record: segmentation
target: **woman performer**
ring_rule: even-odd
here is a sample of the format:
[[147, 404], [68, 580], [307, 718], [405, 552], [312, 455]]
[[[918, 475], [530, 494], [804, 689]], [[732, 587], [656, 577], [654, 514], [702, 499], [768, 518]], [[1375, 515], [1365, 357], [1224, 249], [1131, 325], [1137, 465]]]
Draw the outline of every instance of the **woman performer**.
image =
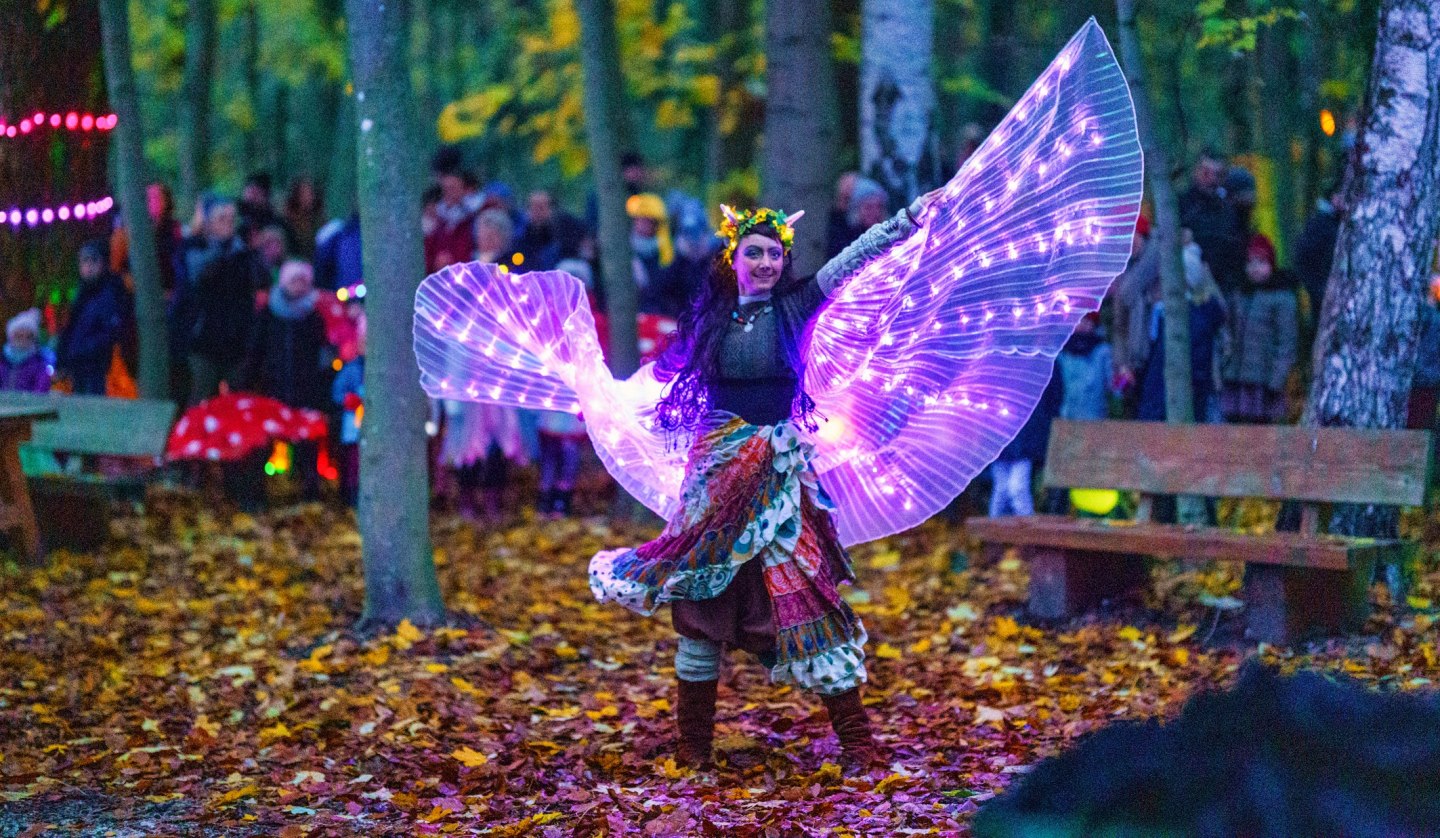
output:
[[881, 757], [858, 688], [865, 681], [863, 625], [836, 590], [853, 577], [844, 546], [911, 528], [948, 504], [1020, 429], [1047, 384], [1056, 354], [1128, 259], [1143, 175], [1128, 88], [1108, 44], [1093, 19], [1075, 37], [950, 183], [868, 231], [811, 279], [795, 279], [789, 263], [795, 215], [767, 209], [724, 215], [725, 250], [715, 261], [707, 287], [664, 356], [623, 381], [612, 378], [603, 365], [582, 283], [558, 271], [509, 277], [490, 264], [458, 265], [427, 278], [417, 295], [416, 348], [424, 387], [431, 395], [582, 413], [598, 454], [618, 483], [669, 521], [659, 538], [635, 549], [604, 551], [591, 560], [590, 583], [595, 595], [648, 615], [669, 602], [678, 635], [677, 762], [698, 768], [710, 765], [719, 659], [727, 645], [757, 654], [775, 679], [818, 693], [827, 708], [848, 772], [870, 767]]

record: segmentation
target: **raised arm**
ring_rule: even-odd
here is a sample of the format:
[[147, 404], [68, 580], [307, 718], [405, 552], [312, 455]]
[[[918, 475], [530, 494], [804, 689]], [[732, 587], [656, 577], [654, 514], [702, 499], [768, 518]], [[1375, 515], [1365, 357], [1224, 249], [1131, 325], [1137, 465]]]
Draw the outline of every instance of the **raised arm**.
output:
[[908, 237], [918, 226], [917, 220], [932, 196], [928, 194], [918, 198], [909, 206], [888, 219], [874, 225], [823, 266], [816, 275], [816, 281], [826, 296], [832, 296], [869, 262], [885, 253], [892, 246]]

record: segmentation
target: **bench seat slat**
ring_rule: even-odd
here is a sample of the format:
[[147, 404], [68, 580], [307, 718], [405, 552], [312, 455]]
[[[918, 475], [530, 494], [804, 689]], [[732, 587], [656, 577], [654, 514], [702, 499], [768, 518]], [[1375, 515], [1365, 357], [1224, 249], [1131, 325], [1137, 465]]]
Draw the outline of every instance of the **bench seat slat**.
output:
[[1332, 536], [1311, 536], [1284, 532], [1261, 535], [1236, 532], [1219, 528], [1147, 523], [1121, 523], [1047, 515], [970, 519], [967, 524], [968, 531], [983, 542], [1028, 547], [1042, 547], [1110, 553], [1122, 553], [1246, 562], [1347, 571], [1355, 562], [1383, 559], [1404, 546], [1400, 540], [1354, 539]]

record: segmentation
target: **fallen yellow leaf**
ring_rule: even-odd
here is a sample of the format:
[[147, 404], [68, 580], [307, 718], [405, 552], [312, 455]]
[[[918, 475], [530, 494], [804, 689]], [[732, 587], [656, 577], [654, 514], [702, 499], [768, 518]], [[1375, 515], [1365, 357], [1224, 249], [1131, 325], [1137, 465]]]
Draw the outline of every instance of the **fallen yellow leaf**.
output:
[[458, 749], [452, 752], [451, 756], [455, 759], [468, 767], [475, 768], [485, 765], [488, 761], [488, 757], [484, 754], [465, 746]]

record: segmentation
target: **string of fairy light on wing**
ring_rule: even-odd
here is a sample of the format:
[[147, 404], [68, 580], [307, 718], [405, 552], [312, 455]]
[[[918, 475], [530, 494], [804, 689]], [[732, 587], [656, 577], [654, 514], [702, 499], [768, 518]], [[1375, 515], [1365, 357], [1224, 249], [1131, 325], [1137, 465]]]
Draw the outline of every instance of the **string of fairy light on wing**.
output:
[[450, 267], [425, 279], [416, 296], [415, 345], [423, 389], [432, 397], [582, 413], [600, 459], [626, 490], [663, 516], [674, 512], [683, 475], [685, 447], [670, 444], [654, 429], [654, 406], [663, 391], [648, 365], [626, 381], [615, 381], [605, 366], [592, 315], [580, 280], [558, 271], [515, 274], [498, 265], [472, 263]]
[[1126, 264], [1141, 192], [1142, 166], [1128, 90], [1104, 36], [1092, 21], [1077, 34], [927, 210], [922, 231], [863, 269], [818, 316], [808, 337], [806, 386], [827, 420], [817, 435], [817, 469], [838, 506], [841, 540], [852, 543], [907, 528], [942, 508], [999, 453], [1027, 419], [1049, 379], [1054, 358], [1082, 315], [1097, 309], [1110, 281]]

